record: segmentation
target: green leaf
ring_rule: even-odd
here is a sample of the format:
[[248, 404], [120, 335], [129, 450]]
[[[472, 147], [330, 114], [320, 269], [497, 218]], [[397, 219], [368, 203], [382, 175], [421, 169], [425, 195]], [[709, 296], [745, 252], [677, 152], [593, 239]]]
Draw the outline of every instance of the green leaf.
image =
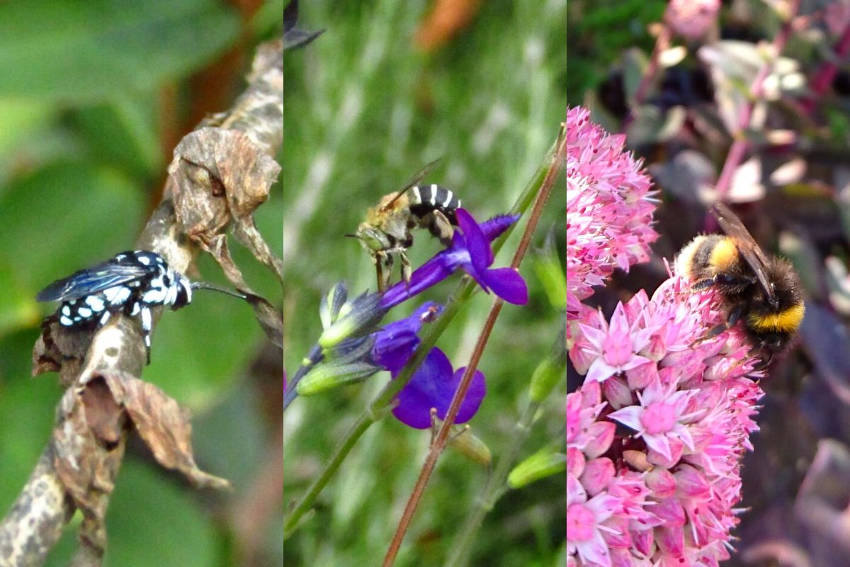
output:
[[149, 92], [143, 97], [115, 96], [110, 102], [81, 109], [75, 115], [76, 120], [87, 141], [92, 154], [98, 157], [98, 161], [111, 162], [143, 177], [151, 177], [162, 169], [162, 158], [156, 129], [155, 104]]
[[12, 96], [70, 101], [97, 100], [113, 94], [134, 91], [146, 92], [165, 81], [176, 78], [207, 63], [230, 44], [238, 33], [238, 14], [224, 3], [210, 0], [189, 0], [137, 2], [125, 0], [78, 2], [56, 2], [49, 0], [0, 3], [0, 96]]
[[52, 307], [36, 305], [34, 298], [38, 290], [50, 283], [88, 265], [106, 259], [122, 249], [130, 248], [135, 235], [141, 227], [142, 204], [139, 195], [128, 181], [111, 170], [81, 163], [66, 163], [48, 167], [9, 185], [0, 199], [0, 241], [9, 244], [0, 248], [0, 289], [9, 290], [0, 301], [4, 315], [0, 320], [0, 334], [15, 328], [37, 323], [39, 313], [47, 314]]
[[104, 566], [148, 566], [171, 565], [185, 567], [211, 567], [215, 565], [216, 547], [215, 531], [210, 520], [199, 507], [199, 500], [189, 487], [180, 487], [156, 469], [129, 458], [125, 460], [117, 480], [115, 489], [107, 514], [107, 529], [109, 536], [109, 543]]

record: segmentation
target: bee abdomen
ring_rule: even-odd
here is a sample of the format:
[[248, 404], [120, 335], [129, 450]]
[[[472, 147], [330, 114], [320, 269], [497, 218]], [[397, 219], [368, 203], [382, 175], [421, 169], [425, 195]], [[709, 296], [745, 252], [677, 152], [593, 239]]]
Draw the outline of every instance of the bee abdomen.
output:
[[410, 190], [410, 209], [413, 214], [419, 217], [423, 217], [434, 210], [438, 210], [444, 214], [452, 224], [456, 224], [455, 215], [455, 211], [461, 206], [461, 202], [451, 190], [435, 184], [428, 185], [415, 185]]

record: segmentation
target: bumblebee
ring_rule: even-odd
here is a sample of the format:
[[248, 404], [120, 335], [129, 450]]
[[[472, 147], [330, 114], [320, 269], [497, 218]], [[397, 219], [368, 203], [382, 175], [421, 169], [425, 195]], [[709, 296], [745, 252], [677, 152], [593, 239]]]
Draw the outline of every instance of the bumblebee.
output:
[[692, 289], [704, 289], [710, 287], [717, 289], [724, 301], [727, 314], [726, 329], [741, 320], [751, 343], [761, 356], [764, 365], [769, 364], [775, 354], [782, 350], [795, 335], [803, 319], [805, 308], [798, 275], [787, 260], [765, 254], [740, 220], [727, 206], [717, 202], [712, 208], [712, 212], [725, 234], [699, 235], [683, 248], [675, 260], [676, 272], [692, 280]]
[[420, 181], [435, 162], [432, 162], [420, 171], [411, 182], [401, 189], [382, 197], [377, 205], [368, 210], [365, 220], [359, 225], [356, 233], [348, 236], [356, 237], [370, 254], [375, 265], [379, 292], [383, 292], [389, 285], [395, 255], [400, 259], [403, 280], [408, 284], [411, 277], [411, 265], [405, 251], [413, 245], [412, 229], [425, 228], [445, 246], [450, 246], [456, 225], [456, 210], [461, 207], [461, 202], [450, 189], [435, 184], [419, 185]]

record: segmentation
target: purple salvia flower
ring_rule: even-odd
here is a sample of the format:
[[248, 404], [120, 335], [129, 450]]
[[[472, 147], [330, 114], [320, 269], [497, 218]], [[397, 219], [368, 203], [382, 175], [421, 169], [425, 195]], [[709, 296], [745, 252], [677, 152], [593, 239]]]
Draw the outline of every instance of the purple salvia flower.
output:
[[[439, 348], [433, 348], [414, 375], [397, 396], [398, 404], [392, 411], [393, 415], [408, 426], [419, 429], [431, 427], [431, 408], [436, 408], [438, 418], [444, 419], [454, 394], [461, 380], [465, 367], [454, 371], [448, 358]], [[476, 413], [486, 393], [486, 383], [482, 371], [476, 371], [472, 378], [470, 386], [457, 414], [455, 422], [459, 424], [469, 421]], [[393, 379], [399, 371], [393, 371]]]
[[389, 323], [372, 335], [375, 340], [372, 349], [372, 359], [375, 364], [391, 372], [399, 372], [407, 362], [420, 342], [418, 333], [423, 323], [433, 321], [442, 310], [442, 306], [434, 302], [426, 302], [421, 306], [410, 316], [395, 322]]
[[649, 257], [649, 246], [659, 235], [650, 227], [655, 206], [651, 197], [649, 177], [641, 170], [641, 163], [624, 150], [625, 135], [610, 135], [590, 121], [590, 113], [586, 108], [576, 107], [567, 112], [567, 311], [570, 318], [579, 311], [580, 301], [592, 295], [592, 287], [603, 284], [617, 266], [627, 272], [631, 264], [647, 261]]
[[[398, 404], [393, 411], [395, 417], [410, 427], [421, 429], [431, 427], [430, 408], [436, 408], [438, 417], [444, 418], [465, 369], [454, 371], [448, 357], [439, 349], [433, 348], [405, 386], [397, 396]], [[370, 336], [374, 341], [371, 351], [371, 363], [391, 372], [393, 379], [399, 374], [412, 356], [420, 341], [418, 333], [424, 323], [432, 322], [442, 310], [442, 306], [433, 302], [426, 302], [410, 316], [385, 326]], [[476, 370], [469, 389], [456, 418], [456, 423], [464, 423], [470, 420], [477, 411], [486, 393], [486, 385], [483, 373]]]
[[472, 216], [463, 209], [457, 209], [456, 213], [459, 229], [454, 232], [452, 243], [450, 247], [440, 252], [412, 273], [410, 282], [400, 282], [390, 287], [382, 296], [381, 307], [388, 309], [440, 282], [460, 268], [470, 274], [487, 293], [491, 290], [506, 301], [521, 305], [527, 303], [527, 288], [521, 275], [510, 267], [489, 269], [494, 260], [489, 243], [513, 224], [520, 216], [504, 216], [496, 217], [478, 225]]
[[731, 530], [737, 525], [736, 507], [741, 498], [740, 459], [749, 446], [748, 435], [757, 429], [753, 419], [762, 391], [753, 379], [757, 363], [741, 330], [734, 328], [712, 336], [709, 331], [725, 320], [714, 289], [692, 294], [680, 278], [670, 278], [649, 298], [642, 292], [617, 307], [609, 323], [596, 310], [580, 305], [571, 325], [570, 357], [576, 369], [587, 376], [579, 389], [567, 395], [568, 565], [645, 566], [668, 565], [717, 565], [729, 556]]

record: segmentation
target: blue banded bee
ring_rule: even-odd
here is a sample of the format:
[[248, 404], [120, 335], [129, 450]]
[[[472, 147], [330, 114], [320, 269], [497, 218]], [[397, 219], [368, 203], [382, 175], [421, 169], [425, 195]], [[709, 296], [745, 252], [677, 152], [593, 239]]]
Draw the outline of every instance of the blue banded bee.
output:
[[132, 317], [139, 317], [148, 359], [150, 362], [150, 335], [152, 328], [152, 317], [151, 308], [157, 306], [170, 306], [173, 311], [190, 303], [193, 289], [210, 289], [245, 299], [245, 296], [204, 282], [192, 282], [184, 275], [172, 269], [160, 255], [150, 251], [137, 250], [123, 252], [106, 261], [86, 269], [80, 270], [69, 276], [52, 283], [38, 293], [37, 300], [41, 302], [60, 301], [61, 305], [55, 316], [63, 327], [98, 328], [106, 324], [113, 314], [120, 313]]
[[805, 311], [799, 278], [790, 263], [783, 259], [765, 254], [738, 217], [725, 205], [717, 202], [711, 210], [725, 234], [699, 235], [683, 248], [676, 260], [676, 272], [692, 280], [692, 289], [716, 288], [723, 300], [727, 313], [727, 327], [741, 320], [750, 342], [763, 359], [763, 366], [768, 365], [775, 354], [783, 350], [794, 337], [802, 321]]
[[365, 221], [360, 224], [354, 237], [358, 238], [371, 256], [376, 269], [379, 292], [383, 292], [390, 283], [394, 255], [401, 260], [403, 281], [410, 282], [411, 268], [406, 251], [413, 243], [412, 228], [425, 228], [445, 246], [450, 246], [456, 223], [455, 211], [461, 207], [461, 202], [450, 189], [435, 184], [419, 185], [420, 181], [435, 161], [425, 167], [402, 189], [384, 196], [375, 207], [369, 208]]

